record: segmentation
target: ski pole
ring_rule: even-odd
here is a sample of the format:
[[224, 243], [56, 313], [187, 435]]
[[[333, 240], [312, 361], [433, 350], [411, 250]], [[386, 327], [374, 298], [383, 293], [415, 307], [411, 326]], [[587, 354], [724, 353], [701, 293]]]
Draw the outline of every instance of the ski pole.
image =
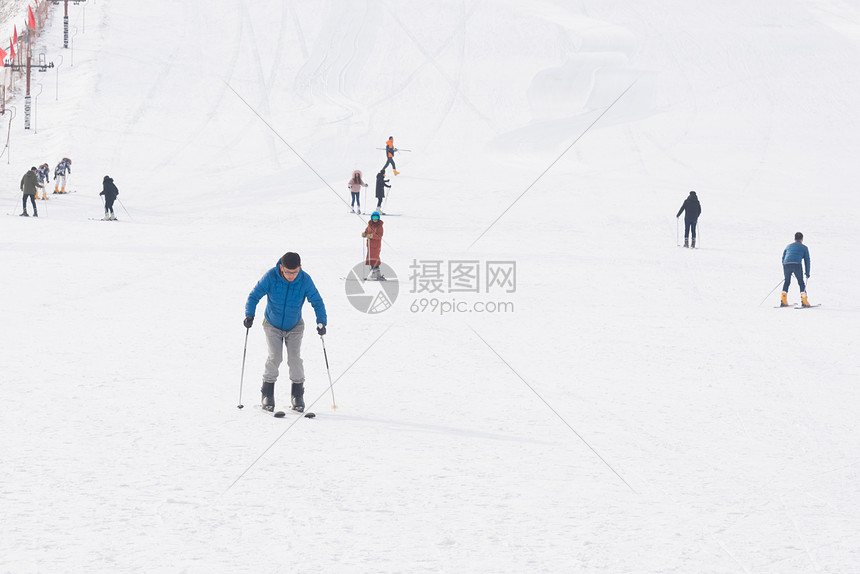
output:
[[362, 280], [365, 281], [367, 280], [369, 273], [369, 268], [368, 270], [369, 262], [369, 238], [366, 238], [365, 243], [366, 251], [368, 255], [364, 257], [364, 274]]
[[330, 383], [330, 389], [332, 397], [332, 404], [331, 408], [336, 411], [337, 405], [335, 399], [329, 364], [325, 347], [324, 339], [323, 335], [320, 335], [320, 339], [322, 344], [327, 372]]
[[382, 211], [386, 213], [387, 205], [391, 193], [391, 189], [390, 188], [388, 192], [385, 196], [384, 203], [383, 201]]
[[784, 281], [784, 279], [779, 281], [774, 287], [760, 303], [759, 306], [761, 306], [767, 299]]
[[121, 200], [117, 197], [116, 200], [117, 201], [119, 202], [123, 209], [125, 211], [129, 218], [129, 220], [132, 220], [132, 218], [127, 210]]
[[242, 403], [242, 390], [243, 386], [244, 372], [246, 358], [248, 335], [249, 335], [250, 327], [246, 328], [246, 334], [244, 346], [242, 364], [242, 368], [240, 380], [239, 399], [239, 403], [236, 408], [242, 409], [244, 406]]

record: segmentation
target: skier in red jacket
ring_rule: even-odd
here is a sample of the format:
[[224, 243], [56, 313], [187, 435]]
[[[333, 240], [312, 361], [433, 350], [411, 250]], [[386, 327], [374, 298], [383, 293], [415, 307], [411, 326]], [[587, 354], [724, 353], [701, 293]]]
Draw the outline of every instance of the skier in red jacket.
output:
[[375, 280], [385, 280], [385, 277], [381, 275], [380, 270], [381, 261], [380, 256], [383, 233], [383, 224], [378, 211], [374, 211], [362, 236], [367, 242], [367, 255], [365, 264], [371, 266], [371, 272], [370, 279]]

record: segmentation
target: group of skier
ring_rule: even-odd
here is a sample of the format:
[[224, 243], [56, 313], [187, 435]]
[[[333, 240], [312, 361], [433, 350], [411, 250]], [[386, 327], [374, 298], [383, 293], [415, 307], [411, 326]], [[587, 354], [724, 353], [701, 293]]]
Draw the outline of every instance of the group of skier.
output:
[[[385, 189], [391, 187], [389, 179], [386, 179], [386, 168], [391, 165], [395, 176], [400, 173], [396, 168], [394, 160], [394, 154], [399, 150], [394, 145], [394, 139], [391, 135], [386, 142], [385, 152], [386, 154], [386, 162], [376, 176], [375, 196], [377, 200], [376, 211], [384, 216], [383, 207], [383, 202], [386, 196]], [[360, 197], [360, 192], [362, 187], [366, 188], [370, 186], [363, 181], [363, 176], [361, 170], [354, 170], [348, 184], [348, 188], [351, 195], [351, 213], [356, 213], [361, 214]]]
[[[31, 167], [22, 178], [20, 186], [22, 193], [22, 204], [23, 210], [21, 216], [28, 217], [27, 204], [28, 197], [32, 205], [34, 218], [39, 216], [35, 200], [39, 199], [44, 200], [48, 199], [46, 187], [48, 186], [50, 178], [50, 168], [46, 162], [38, 167]], [[55, 194], [65, 194], [66, 181], [67, 175], [71, 173], [71, 159], [63, 157], [54, 170]], [[41, 197], [38, 191], [42, 190]]]
[[[254, 323], [257, 305], [264, 295], [267, 299], [263, 327], [266, 338], [268, 352], [262, 376], [261, 403], [262, 409], [275, 414], [275, 384], [279, 375], [279, 368], [284, 359], [282, 350], [286, 347], [290, 383], [291, 409], [300, 413], [304, 413], [304, 385], [305, 379], [301, 349], [305, 324], [300, 313], [304, 302], [309, 300], [315, 312], [317, 334], [321, 337], [326, 334], [327, 317], [324, 303], [310, 275], [302, 270], [300, 254], [288, 251], [258, 282], [246, 300], [243, 324], [248, 331]], [[394, 164], [394, 139], [390, 136], [386, 143], [386, 162], [376, 177], [376, 189], [377, 207], [371, 214], [367, 225], [361, 236], [367, 241], [367, 254], [365, 263], [370, 266], [370, 280], [386, 280], [380, 271], [380, 256], [384, 226], [381, 218], [385, 189], [391, 187], [385, 176], [385, 170], [390, 164], [395, 175], [399, 174]], [[360, 195], [361, 189], [370, 186], [362, 180], [362, 171], [354, 170], [347, 184], [351, 195], [351, 212], [361, 214]]]
[[[366, 240], [367, 253], [365, 262], [370, 268], [370, 274], [368, 279], [382, 281], [386, 280], [380, 269], [381, 260], [380, 255], [382, 243], [383, 230], [384, 226], [380, 216], [385, 214], [382, 207], [386, 195], [385, 190], [391, 188], [390, 180], [386, 178], [385, 169], [391, 164], [395, 175], [399, 174], [395, 167], [394, 155], [398, 150], [394, 146], [394, 139], [391, 135], [386, 142], [385, 152], [386, 156], [386, 162], [376, 177], [375, 195], [377, 200], [376, 209], [372, 212], [366, 228], [360, 236]], [[348, 184], [351, 197], [351, 212], [361, 214], [360, 193], [362, 187], [366, 188], [370, 186], [363, 181], [361, 170], [354, 170]]]
[[[39, 217], [35, 199], [48, 200], [46, 188], [50, 180], [50, 169], [47, 162], [38, 167], [31, 167], [23, 176], [20, 185], [22, 196], [22, 204], [23, 210], [20, 216], [29, 217], [27, 206], [28, 197], [32, 207], [34, 217]], [[119, 195], [119, 191], [111, 177], [106, 175], [103, 180], [103, 189], [99, 195], [104, 197], [104, 220], [116, 220], [113, 205]], [[53, 194], [64, 194], [69, 193], [66, 189], [67, 179], [71, 171], [72, 160], [64, 156], [54, 170], [54, 178], [55, 186]], [[41, 198], [38, 190], [42, 190]]]
[[[249, 330], [253, 324], [257, 305], [264, 294], [268, 297], [263, 326], [268, 346], [268, 356], [264, 367], [261, 404], [264, 410], [275, 412], [274, 386], [277, 379], [285, 345], [291, 385], [291, 408], [298, 412], [304, 412], [304, 370], [300, 352], [304, 328], [300, 310], [305, 300], [311, 302], [316, 315], [317, 331], [321, 338], [326, 333], [327, 317], [323, 301], [310, 276], [301, 269], [301, 259], [297, 253], [289, 252], [282, 256], [277, 265], [265, 274], [250, 293], [245, 306], [244, 326]], [[389, 179], [385, 180], [385, 170], [390, 164], [398, 175], [393, 159], [395, 151], [393, 137], [386, 142], [386, 163], [377, 175], [376, 182], [377, 207], [361, 235], [368, 243], [365, 264], [371, 267], [370, 280], [386, 280], [380, 271], [380, 256], [383, 233], [382, 205]], [[795, 234], [795, 242], [786, 247], [782, 256], [784, 280], [780, 306], [788, 306], [787, 295], [792, 276], [796, 276], [801, 292], [802, 307], [809, 307], [803, 275], [808, 279], [810, 272], [809, 250], [803, 243], [803, 234], [799, 232]], [[703, 213], [696, 191], [690, 191], [675, 217], [685, 215], [684, 248], [696, 248], [698, 218]], [[354, 170], [348, 184], [351, 197], [351, 212], [361, 214], [360, 190], [370, 186], [363, 181], [361, 170]]]
[[[780, 307], [790, 307], [787, 298], [792, 276], [796, 277], [801, 293], [801, 307], [807, 308], [812, 306], [808, 300], [804, 278], [809, 279], [810, 275], [810, 257], [808, 247], [803, 244], [803, 233], [797, 232], [794, 236], [795, 241], [787, 246], [783, 251], [781, 260], [784, 274], [784, 279], [780, 302]], [[697, 221], [702, 212], [701, 205], [695, 191], [690, 191], [688, 196], [683, 203], [676, 216], [678, 219], [683, 212], [685, 216], [684, 247], [696, 248], [697, 230]]]

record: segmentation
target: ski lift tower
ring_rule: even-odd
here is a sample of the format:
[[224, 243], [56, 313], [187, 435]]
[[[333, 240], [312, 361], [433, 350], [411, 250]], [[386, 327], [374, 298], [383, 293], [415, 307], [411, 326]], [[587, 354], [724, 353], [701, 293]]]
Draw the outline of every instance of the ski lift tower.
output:
[[[27, 50], [25, 63], [16, 64], [12, 63], [6, 64], [5, 67], [17, 71], [22, 70], [26, 70], [25, 116], [25, 129], [30, 130], [31, 106], [31, 72], [32, 68], [31, 47], [31, 31], [28, 27], [26, 40]], [[53, 62], [48, 63], [45, 58], [44, 54], [40, 54], [38, 68], [39, 71], [44, 72], [48, 69], [54, 67]]]
[[[51, 0], [54, 5], [59, 5], [61, 2], [64, 3], [64, 42], [63, 47], [68, 49], [69, 45], [69, 23], [68, 8], [69, 0]], [[86, 0], [72, 0], [75, 5], [77, 5], [83, 2], [86, 2]]]

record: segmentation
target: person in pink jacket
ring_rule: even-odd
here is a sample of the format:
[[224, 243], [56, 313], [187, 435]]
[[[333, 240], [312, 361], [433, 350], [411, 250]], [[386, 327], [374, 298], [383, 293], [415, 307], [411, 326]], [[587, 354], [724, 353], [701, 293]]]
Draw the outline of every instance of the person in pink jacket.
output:
[[348, 184], [351, 194], [351, 212], [360, 214], [360, 191], [361, 187], [369, 187], [362, 179], [362, 174], [360, 170], [355, 170], [352, 174], [352, 176]]

